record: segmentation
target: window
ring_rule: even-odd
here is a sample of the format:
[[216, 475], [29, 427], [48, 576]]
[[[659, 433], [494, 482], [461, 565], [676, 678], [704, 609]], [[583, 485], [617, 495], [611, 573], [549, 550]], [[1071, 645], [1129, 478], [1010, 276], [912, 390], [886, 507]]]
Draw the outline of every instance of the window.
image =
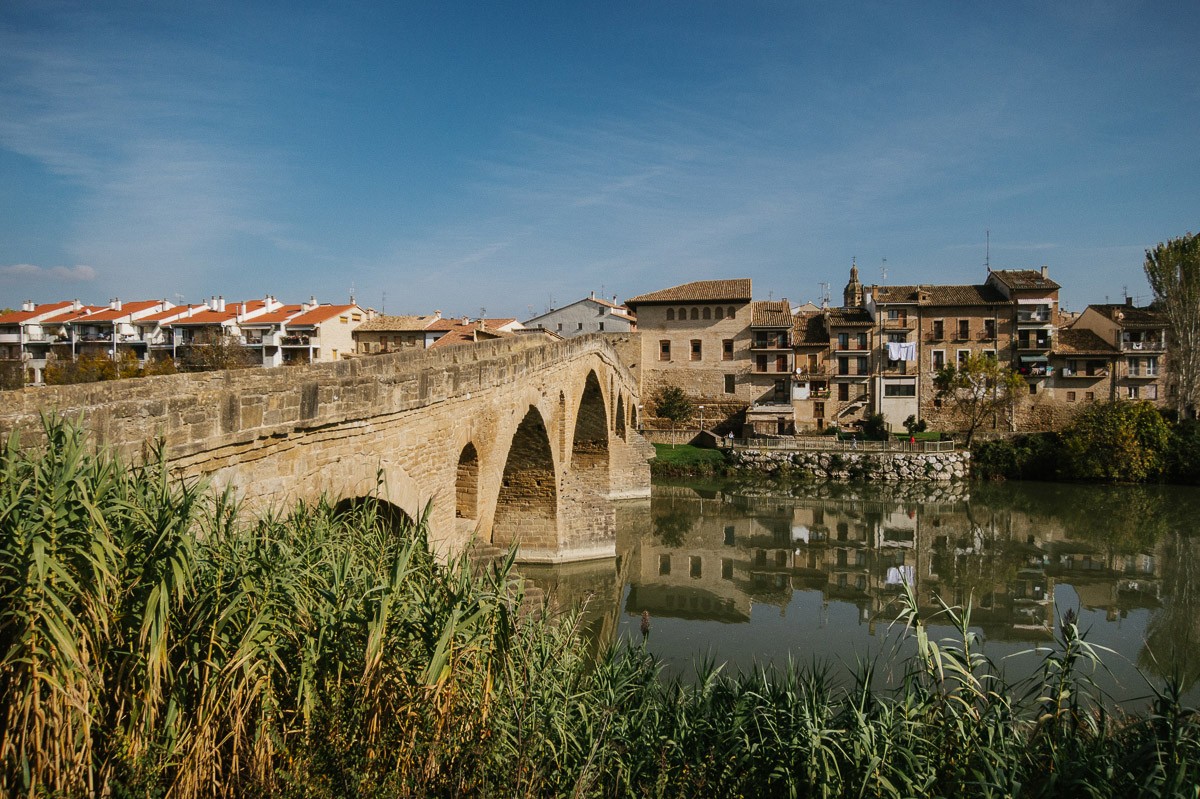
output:
[[724, 374], [724, 392], [727, 394], [731, 394], [735, 393], [735, 375], [731, 374]]
[[1138, 399], [1140, 394], [1138, 386], [1127, 386], [1127, 395], [1129, 399]]
[[1028, 388], [1029, 386], [1029, 395], [1037, 395], [1037, 382], [1030, 382]]
[[581, 322], [577, 323], [577, 330], [582, 331], [583, 329], [583, 324], [584, 323]]
[[776, 356], [776, 372], [785, 372], [789, 371], [788, 355], [784, 354], [780, 354]]
[[868, 372], [868, 358], [865, 356], [860, 356], [855, 358], [856, 364], [856, 374], [861, 375], [866, 375]]
[[696, 361], [700, 361], [702, 358], [702, 353], [701, 340], [693, 339], [690, 343], [690, 352], [691, 360]]
[[674, 321], [675, 317], [675, 312], [673, 308], [667, 308], [666, 313], [666, 321]]
[[732, 580], [734, 567], [733, 559], [727, 558], [723, 558], [721, 561], [722, 567], [722, 571], [721, 575], [723, 580]]
[[708, 307], [704, 307], [702, 315], [703, 319], [707, 320], [711, 319], [711, 309]]
[[849, 364], [849, 358], [845, 356], [841, 356], [837, 358], [838, 368], [838, 375], [850, 375]]
[[1089, 402], [1093, 402], [1095, 398], [1094, 391], [1085, 392], [1085, 401]]
[[1075, 402], [1075, 391], [1067, 391], [1067, 402]]
[[993, 361], [998, 361], [998, 356], [996, 350], [985, 350], [982, 354], [987, 358]]
[[984, 334], [985, 338], [990, 340], [996, 338], [996, 327], [994, 319], [985, 319], [984, 324], [985, 329]]
[[719, 320], [723, 319], [724, 315], [724, 311], [723, 307], [719, 306], [715, 308], [715, 319]]
[[838, 400], [844, 402], [849, 400], [849, 384], [845, 383], [840, 383], [838, 386]]
[[339, 322], [343, 324], [347, 324], [349, 320], [348, 316], [340, 316], [339, 318]]
[[945, 351], [941, 350], [933, 350], [932, 353], [933, 367], [935, 371], [943, 369], [945, 365]]
[[934, 340], [942, 340], [944, 337], [944, 321], [939, 319], [940, 320], [934, 320], [933, 327], [932, 336]]
[[961, 340], [969, 339], [970, 335], [970, 319], [961, 319], [958, 323], [958, 338]]
[[562, 323], [558, 323], [557, 326], [557, 331], [561, 332], [563, 330], [563, 326]]
[[725, 546], [729, 546], [731, 547], [735, 545], [735, 525], [726, 525], [724, 528], [723, 542]]
[[857, 349], [867, 349], [867, 334], [864, 332], [859, 332], [856, 337]]
[[960, 367], [964, 365], [967, 361], [970, 355], [970, 350], [962, 349], [957, 351], [957, 363]]
[[916, 397], [916, 387], [915, 383], [909, 382], [904, 383], [890, 384], [885, 384], [884, 389], [884, 397]]
[[680, 308], [678, 311], [678, 319], [682, 321], [687, 319], [687, 308]]
[[362, 320], [362, 318], [361, 314], [355, 313], [354, 313], [350, 316], [352, 316], [352, 320], [358, 322]]
[[1143, 399], [1154, 400], [1158, 400], [1158, 386], [1153, 384], [1144, 387], [1145, 389], [1143, 395]]
[[605, 323], [602, 322], [598, 323], [598, 330], [603, 332], [604, 328], [604, 324]]
[[727, 308], [726, 314], [728, 318], [735, 318], [735, 308], [731, 306]]
[[663, 554], [659, 556], [659, 575], [662, 576], [670, 575], [671, 571], [671, 556], [668, 554]]
[[702, 577], [702, 560], [700, 556], [692, 555], [689, 559], [689, 573], [691, 578], [698, 579]]
[[722, 352], [722, 360], [733, 360], [734, 354], [734, 339], [724, 339], [722, 343], [723, 347]]
[[767, 372], [767, 355], [764, 353], [759, 353], [755, 355], [756, 363], [754, 368], [759, 372]]
[[669, 340], [660, 340], [660, 352], [659, 359], [662, 361], [671, 361], [671, 345]]
[[825, 414], [825, 402], [814, 402], [813, 407], [813, 416], [816, 418], [822, 418]]
[[849, 333], [842, 332], [837, 335], [838, 349], [844, 350], [849, 348]]
[[690, 320], [699, 320], [699, 309], [693, 306], [690, 310]]

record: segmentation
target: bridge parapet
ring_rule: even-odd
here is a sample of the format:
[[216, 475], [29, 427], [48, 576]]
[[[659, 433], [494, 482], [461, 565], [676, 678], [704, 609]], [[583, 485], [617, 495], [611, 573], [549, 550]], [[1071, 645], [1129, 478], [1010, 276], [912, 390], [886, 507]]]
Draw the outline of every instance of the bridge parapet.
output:
[[[276, 504], [324, 492], [361, 495], [383, 473], [393, 502], [413, 516], [432, 499], [434, 536], [447, 548], [458, 549], [472, 530], [489, 538], [497, 515], [496, 500], [516, 426], [534, 409], [546, 427], [548, 466], [557, 503], [558, 546], [546, 548], [544, 530], [537, 547], [539, 559], [555, 559], [571, 548], [569, 518], [594, 511], [599, 497], [648, 495], [649, 477], [644, 444], [632, 430], [629, 415], [637, 403], [637, 383], [604, 334], [553, 342], [522, 336], [448, 348], [361, 357], [339, 363], [163, 376], [84, 385], [32, 388], [0, 393], [0, 433], [19, 432], [23, 441], [34, 443], [41, 438], [40, 416], [50, 411], [79, 421], [99, 442], [134, 456], [161, 439], [171, 466], [184, 476], [209, 476], [217, 486], [231, 486], [246, 501]], [[572, 476], [572, 450], [586, 451], [574, 441], [581, 407], [608, 432], [591, 434], [608, 452], [595, 461], [605, 473], [589, 478], [584, 501]], [[454, 497], [468, 482], [479, 497], [466, 520]], [[468, 479], [458, 475], [462, 450], [469, 444], [477, 450], [478, 464]], [[585, 549], [591, 555], [608, 550], [594, 539], [607, 526], [591, 524]], [[588, 375], [595, 377], [587, 404], [583, 394]]]

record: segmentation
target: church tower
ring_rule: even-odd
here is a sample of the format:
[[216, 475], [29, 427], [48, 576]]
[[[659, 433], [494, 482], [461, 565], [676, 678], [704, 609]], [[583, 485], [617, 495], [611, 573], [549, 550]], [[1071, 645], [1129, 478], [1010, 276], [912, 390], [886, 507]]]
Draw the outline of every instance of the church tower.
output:
[[863, 287], [860, 281], [856, 264], [852, 261], [849, 281], [845, 287], [843, 296], [844, 302], [844, 307], [851, 308], [857, 308], [862, 306], [863, 302]]

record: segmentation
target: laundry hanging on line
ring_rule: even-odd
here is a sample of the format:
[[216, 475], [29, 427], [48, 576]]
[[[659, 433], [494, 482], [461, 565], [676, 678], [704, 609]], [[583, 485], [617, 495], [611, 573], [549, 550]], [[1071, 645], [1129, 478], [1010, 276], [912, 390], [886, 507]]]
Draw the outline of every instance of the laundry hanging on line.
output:
[[888, 359], [894, 361], [916, 361], [916, 342], [888, 342], [887, 346], [888, 350]]

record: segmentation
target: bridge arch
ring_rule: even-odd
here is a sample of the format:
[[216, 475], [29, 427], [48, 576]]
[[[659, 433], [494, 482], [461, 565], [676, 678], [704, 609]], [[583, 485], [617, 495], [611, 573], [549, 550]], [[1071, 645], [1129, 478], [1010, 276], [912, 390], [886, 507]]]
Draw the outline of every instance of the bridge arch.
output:
[[558, 494], [556, 473], [550, 439], [543, 415], [536, 406], [531, 404], [514, 433], [504, 465], [492, 523], [492, 544], [507, 546], [518, 540], [523, 547], [554, 548], [558, 540]]
[[571, 467], [574, 471], [587, 474], [589, 480], [601, 478], [607, 480], [609, 456], [608, 413], [598, 377], [594, 371], [589, 371], [575, 416], [575, 424], [572, 438]]
[[473, 442], [468, 442], [460, 451], [455, 476], [455, 518], [460, 533], [469, 535], [473, 532], [479, 518], [479, 496], [480, 462], [479, 454]]
[[615, 433], [620, 439], [625, 440], [626, 436], [625, 404], [623, 395], [618, 394], [616, 407], [615, 426]]

